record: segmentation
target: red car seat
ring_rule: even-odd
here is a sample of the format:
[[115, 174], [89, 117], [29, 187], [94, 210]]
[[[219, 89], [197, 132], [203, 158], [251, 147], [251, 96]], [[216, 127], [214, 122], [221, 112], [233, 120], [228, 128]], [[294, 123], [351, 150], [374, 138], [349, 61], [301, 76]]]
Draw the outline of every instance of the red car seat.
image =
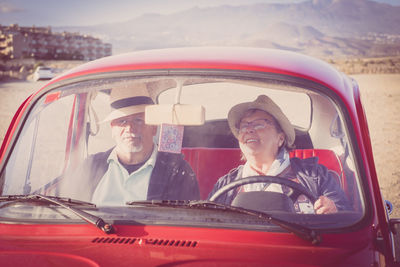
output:
[[[241, 151], [237, 148], [207, 148], [197, 147], [195, 148], [183, 148], [182, 152], [185, 157], [185, 160], [189, 162], [197, 176], [200, 189], [200, 194], [202, 199], [206, 199], [209, 193], [218, 179], [239, 165], [244, 163], [241, 159]], [[299, 149], [290, 151], [290, 157], [306, 158], [313, 157], [319, 157], [319, 163], [324, 165], [329, 169], [334, 171], [338, 174], [337, 179], [344, 191], [347, 193], [347, 184], [344, 176], [343, 167], [338, 157], [332, 150], [324, 149]]]

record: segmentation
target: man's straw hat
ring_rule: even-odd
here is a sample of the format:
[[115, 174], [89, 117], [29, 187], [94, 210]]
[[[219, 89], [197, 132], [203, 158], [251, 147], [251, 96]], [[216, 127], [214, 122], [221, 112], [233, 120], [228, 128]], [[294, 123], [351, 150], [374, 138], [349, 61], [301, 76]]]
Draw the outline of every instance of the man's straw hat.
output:
[[119, 118], [135, 114], [144, 112], [146, 106], [154, 104], [154, 102], [150, 96], [147, 89], [145, 84], [138, 84], [132, 87], [121, 87], [115, 88], [111, 90], [110, 99], [110, 105], [112, 110], [110, 114], [102, 122], [107, 122]]

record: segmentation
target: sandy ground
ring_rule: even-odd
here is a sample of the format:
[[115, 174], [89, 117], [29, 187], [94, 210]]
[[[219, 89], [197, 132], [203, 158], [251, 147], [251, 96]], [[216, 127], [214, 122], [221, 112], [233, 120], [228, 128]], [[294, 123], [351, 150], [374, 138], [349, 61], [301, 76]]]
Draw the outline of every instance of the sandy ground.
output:
[[[394, 205], [394, 217], [400, 217], [400, 169], [400, 137], [400, 74], [374, 74], [372, 75], [352, 75], [357, 81], [360, 87], [362, 99], [367, 117], [373, 147], [374, 157], [380, 185], [384, 198], [390, 200]], [[44, 84], [44, 82], [11, 82], [7, 83], [0, 83], [0, 141], [2, 141], [14, 113], [17, 109], [19, 105], [26, 97]]]
[[356, 79], [359, 85], [362, 99], [367, 117], [371, 137], [375, 163], [382, 193], [384, 198], [391, 201], [394, 205], [395, 209], [393, 215], [400, 218], [400, 130], [400, 74], [382, 74], [380, 75], [353, 75], [352, 77]]

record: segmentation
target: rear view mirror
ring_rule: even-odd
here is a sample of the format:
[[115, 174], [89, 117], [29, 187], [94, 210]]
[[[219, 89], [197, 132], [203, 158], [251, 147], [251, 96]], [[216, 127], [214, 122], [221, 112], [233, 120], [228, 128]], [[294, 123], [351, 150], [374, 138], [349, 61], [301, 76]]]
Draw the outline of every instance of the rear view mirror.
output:
[[205, 118], [205, 111], [204, 107], [200, 105], [178, 104], [163, 104], [161, 105], [150, 105], [146, 107], [145, 112], [145, 123], [152, 125], [170, 124], [179, 125], [200, 125], [204, 124]]

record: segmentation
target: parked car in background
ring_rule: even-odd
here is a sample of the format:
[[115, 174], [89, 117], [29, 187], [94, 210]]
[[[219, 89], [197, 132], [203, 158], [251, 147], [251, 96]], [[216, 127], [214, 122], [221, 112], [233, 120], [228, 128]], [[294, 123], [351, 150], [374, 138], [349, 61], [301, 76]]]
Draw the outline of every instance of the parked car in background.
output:
[[[234, 266], [398, 266], [400, 255], [398, 249], [400, 220], [390, 218], [380, 190], [374, 163], [369, 132], [357, 82], [323, 61], [289, 51], [249, 48], [209, 48], [205, 47], [152, 50], [108, 57], [83, 64], [58, 76], [27, 98], [15, 114], [0, 149], [0, 266]], [[230, 130], [227, 119], [228, 111], [236, 104], [255, 100], [260, 95], [268, 95], [286, 115], [295, 129], [294, 147], [290, 152], [290, 157], [311, 158], [326, 166], [350, 203], [350, 209], [331, 214], [297, 213], [292, 210], [266, 207], [274, 199], [271, 192], [263, 191], [258, 195], [249, 194], [245, 206], [237, 202], [231, 205], [217, 203], [218, 196], [241, 185], [230, 185], [214, 195], [209, 195], [218, 178], [243, 163], [237, 140]], [[91, 155], [115, 147], [110, 132], [110, 123], [103, 121], [111, 111], [110, 91], [127, 89], [139, 96], [149, 95], [155, 103], [146, 108], [146, 124], [158, 125], [159, 131], [155, 140], [161, 148], [184, 157], [194, 171], [199, 187], [200, 197], [191, 201], [171, 199], [133, 200], [120, 205], [96, 205], [79, 194], [87, 185], [83, 183], [72, 183], [67, 173], [78, 168]], [[254, 176], [249, 182], [281, 183], [282, 178], [271, 176]], [[312, 199], [312, 194], [303, 191], [287, 196], [282, 194], [282, 199], [301, 195]], [[68, 187], [69, 194], [62, 194], [64, 187]], [[275, 207], [284, 206], [274, 201]], [[290, 192], [300, 190], [295, 186]]]
[[55, 77], [55, 73], [53, 69], [49, 67], [40, 66], [36, 68], [33, 74], [33, 79], [34, 81], [43, 80], [49, 80]]

